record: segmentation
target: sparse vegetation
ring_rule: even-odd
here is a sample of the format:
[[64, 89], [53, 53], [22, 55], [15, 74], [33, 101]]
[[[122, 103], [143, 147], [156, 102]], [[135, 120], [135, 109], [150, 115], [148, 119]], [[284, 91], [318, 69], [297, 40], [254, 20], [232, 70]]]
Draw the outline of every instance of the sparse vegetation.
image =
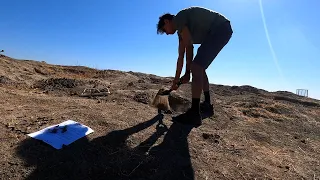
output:
[[[16, 60], [2, 55], [0, 59], [0, 99], [1, 109], [0, 128], [1, 146], [0, 151], [1, 163], [0, 179], [113, 179], [117, 180], [128, 179], [136, 180], [147, 179], [164, 179], [168, 180], [189, 179], [314, 179], [320, 178], [320, 140], [320, 101], [286, 92], [270, 92], [250, 86], [227, 86], [210, 84], [210, 89], [215, 109], [215, 115], [204, 119], [203, 124], [197, 130], [171, 123], [170, 118], [187, 109], [190, 104], [190, 84], [183, 85], [168, 97], [174, 114], [158, 115], [158, 111], [149, 104], [160, 88], [169, 87], [172, 79], [143, 73], [112, 70], [97, 70], [85, 67], [52, 65], [35, 61]], [[26, 134], [39, 130], [50, 125], [57, 124], [68, 119], [75, 120], [91, 127], [95, 132], [84, 138], [58, 151], [39, 141], [29, 138]], [[98, 88], [100, 92], [111, 91], [108, 96], [90, 98], [78, 96], [86, 88]]]

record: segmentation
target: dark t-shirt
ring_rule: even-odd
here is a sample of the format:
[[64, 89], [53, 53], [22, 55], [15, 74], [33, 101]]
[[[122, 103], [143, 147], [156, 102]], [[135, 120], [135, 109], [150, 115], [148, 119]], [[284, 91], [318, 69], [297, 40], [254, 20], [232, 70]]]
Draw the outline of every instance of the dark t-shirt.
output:
[[214, 31], [214, 27], [216, 27], [224, 22], [229, 21], [226, 17], [219, 13], [202, 7], [189, 7], [178, 12], [174, 18], [173, 20], [175, 25], [176, 25], [178, 33], [178, 35], [180, 34], [183, 27], [186, 26], [188, 27], [191, 34], [193, 44], [201, 44], [209, 31], [213, 32]]

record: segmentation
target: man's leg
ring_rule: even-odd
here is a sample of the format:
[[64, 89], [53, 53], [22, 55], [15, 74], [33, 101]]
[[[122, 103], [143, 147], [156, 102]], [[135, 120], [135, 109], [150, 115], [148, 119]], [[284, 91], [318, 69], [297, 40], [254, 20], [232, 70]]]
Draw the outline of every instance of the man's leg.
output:
[[203, 80], [204, 70], [200, 65], [193, 63], [191, 67], [192, 77], [192, 105], [191, 109], [197, 113], [200, 112], [200, 99], [202, 91], [203, 85]]
[[199, 65], [194, 63], [193, 62], [191, 66], [192, 78], [191, 88], [192, 92], [192, 104], [190, 109], [185, 112], [185, 113], [173, 118], [174, 121], [179, 122], [184, 124], [188, 124], [198, 126], [202, 124], [201, 119], [202, 121], [200, 110], [200, 99], [202, 91], [203, 85], [203, 80], [204, 68]]
[[205, 98], [205, 102], [210, 104], [211, 102], [210, 98], [209, 85], [209, 81], [207, 76], [206, 71], [204, 71], [203, 78], [203, 90]]
[[215, 33], [210, 33], [205, 40], [198, 50], [198, 54], [202, 53], [201, 58], [199, 58], [194, 60], [194, 62], [200, 65], [204, 68], [203, 83], [203, 93], [205, 97], [205, 101], [202, 103], [200, 103], [200, 106], [201, 112], [205, 113], [210, 116], [214, 114], [213, 107], [212, 103], [211, 105], [211, 100], [209, 88], [209, 82], [208, 77], [206, 73], [206, 70], [210, 65], [223, 48], [229, 41], [231, 37], [233, 32], [230, 23], [225, 23], [219, 28], [215, 30]]
[[201, 119], [202, 121], [200, 110], [200, 99], [202, 91], [203, 85], [203, 76], [204, 68], [199, 65], [192, 62], [191, 68], [192, 76], [191, 91], [192, 89], [192, 104], [190, 109], [189, 109], [184, 113], [176, 117], [173, 117], [173, 121], [178, 122], [185, 124], [193, 125], [198, 126], [202, 124]]
[[204, 102], [200, 103], [200, 109], [201, 113], [206, 113], [206, 115], [212, 116], [214, 114], [213, 105], [211, 104], [211, 100], [209, 86], [209, 82], [208, 77], [206, 73], [206, 71], [204, 71], [203, 80], [203, 90], [204, 98]]

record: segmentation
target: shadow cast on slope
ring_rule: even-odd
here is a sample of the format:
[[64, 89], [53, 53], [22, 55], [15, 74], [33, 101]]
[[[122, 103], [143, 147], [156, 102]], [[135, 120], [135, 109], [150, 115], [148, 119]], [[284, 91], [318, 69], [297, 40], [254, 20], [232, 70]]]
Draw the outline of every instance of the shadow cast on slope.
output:
[[[192, 128], [173, 123], [169, 129], [162, 123], [163, 115], [159, 114], [150, 120], [126, 129], [113, 131], [104, 136], [102, 136], [91, 141], [84, 137], [61, 150], [56, 150], [41, 141], [29, 138], [22, 142], [16, 151], [19, 157], [23, 159], [28, 166], [35, 166], [36, 169], [25, 179], [83, 179], [134, 180], [164, 179], [168, 180], [187, 179], [194, 179], [194, 174], [190, 158], [187, 137]], [[145, 129], [156, 123], [158, 121], [156, 132], [143, 142], [140, 143], [137, 147], [131, 148], [126, 145], [126, 141], [129, 136]], [[157, 146], [151, 147], [165, 132], [167, 132], [162, 143]]]

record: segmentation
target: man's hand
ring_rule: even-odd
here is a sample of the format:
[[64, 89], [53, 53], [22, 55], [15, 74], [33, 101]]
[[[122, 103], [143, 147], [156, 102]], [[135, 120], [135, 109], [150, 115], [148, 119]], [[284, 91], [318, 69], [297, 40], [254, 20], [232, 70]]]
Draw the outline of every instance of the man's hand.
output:
[[181, 77], [182, 81], [183, 84], [188, 83], [190, 80], [190, 73], [185, 73], [185, 75]]

